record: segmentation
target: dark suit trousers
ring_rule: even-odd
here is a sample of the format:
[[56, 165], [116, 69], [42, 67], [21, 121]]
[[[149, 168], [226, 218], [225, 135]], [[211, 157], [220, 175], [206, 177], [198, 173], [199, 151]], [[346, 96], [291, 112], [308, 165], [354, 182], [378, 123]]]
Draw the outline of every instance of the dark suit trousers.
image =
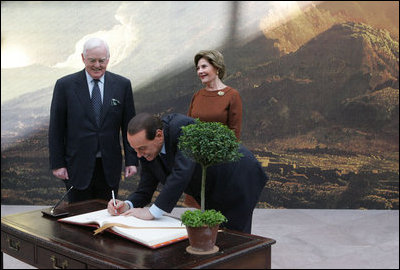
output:
[[[110, 187], [107, 183], [105, 179], [103, 167], [101, 158], [96, 158], [96, 163], [93, 175], [90, 184], [88, 188], [83, 190], [80, 190], [73, 188], [68, 195], [69, 204], [70, 203], [88, 200], [95, 199], [103, 199], [109, 201], [112, 197], [112, 189], [116, 197], [118, 193], [118, 186], [114, 187]], [[69, 181], [65, 181], [67, 191], [70, 187]]]

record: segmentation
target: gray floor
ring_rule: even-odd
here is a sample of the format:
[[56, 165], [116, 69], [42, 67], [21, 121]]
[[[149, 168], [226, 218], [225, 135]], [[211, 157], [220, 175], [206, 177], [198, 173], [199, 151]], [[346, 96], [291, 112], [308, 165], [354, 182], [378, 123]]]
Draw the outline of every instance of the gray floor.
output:
[[[382, 269], [399, 269], [399, 210], [329, 210], [277, 209], [256, 209], [254, 213], [252, 233], [258, 235], [275, 239], [276, 244], [272, 246], [272, 268], [277, 269]], [[43, 208], [47, 206], [25, 206], [1, 205], [1, 216]], [[35, 269], [30, 266], [4, 254], [4, 269]], [[186, 209], [177, 207], [172, 213], [178, 216]]]

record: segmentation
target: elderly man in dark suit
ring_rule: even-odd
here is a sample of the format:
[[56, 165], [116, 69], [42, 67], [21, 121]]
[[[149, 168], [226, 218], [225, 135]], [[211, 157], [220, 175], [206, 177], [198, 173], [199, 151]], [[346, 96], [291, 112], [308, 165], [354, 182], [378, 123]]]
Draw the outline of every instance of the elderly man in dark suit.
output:
[[106, 71], [110, 55], [108, 46], [105, 41], [97, 38], [91, 38], [84, 44], [82, 59], [86, 69], [66, 76], [56, 81], [51, 106], [49, 132], [49, 153], [50, 165], [54, 176], [65, 180], [66, 189], [73, 187], [68, 195], [69, 202], [74, 202], [97, 198], [109, 200], [113, 191], [117, 194], [121, 177], [122, 165], [122, 156], [120, 138], [121, 131], [125, 158], [125, 178], [137, 173], [138, 160], [135, 152], [129, 145], [127, 141], [127, 126], [130, 119], [135, 116], [135, 109], [131, 84], [128, 79], [113, 73]]
[[[108, 211], [112, 214], [132, 215], [144, 219], [151, 219], [160, 217], [166, 212], [170, 213], [184, 192], [192, 196], [200, 203], [201, 177], [201, 170], [200, 165], [195, 163], [184, 156], [177, 146], [181, 132], [181, 127], [194, 123], [194, 119], [181, 114], [170, 114], [161, 119], [150, 114], [144, 113], [136, 115], [128, 124], [128, 140], [130, 144], [136, 151], [142, 167], [140, 183], [137, 190], [129, 196], [127, 201], [117, 201], [115, 207], [112, 200], [108, 203]], [[209, 167], [207, 171], [206, 194], [206, 209], [215, 209], [221, 211], [228, 219], [227, 223], [222, 225], [226, 228], [251, 233], [251, 228], [253, 211], [258, 201], [260, 194], [268, 179], [260, 164], [250, 151], [241, 145], [239, 150], [244, 156], [238, 161]], [[151, 202], [152, 196], [159, 183], [163, 184], [163, 188], [152, 206], [148, 208], [143, 208]]]

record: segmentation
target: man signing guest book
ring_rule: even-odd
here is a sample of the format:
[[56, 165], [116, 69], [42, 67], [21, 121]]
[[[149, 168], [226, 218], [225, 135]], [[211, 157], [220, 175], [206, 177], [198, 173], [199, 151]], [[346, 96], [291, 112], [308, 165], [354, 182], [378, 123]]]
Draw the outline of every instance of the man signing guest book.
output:
[[[200, 203], [201, 179], [201, 166], [189, 159], [178, 149], [177, 145], [182, 132], [180, 127], [195, 123], [193, 118], [180, 114], [173, 114], [167, 115], [161, 119], [148, 113], [140, 113], [129, 122], [128, 129], [128, 140], [130, 144], [136, 151], [141, 163], [141, 178], [137, 190], [129, 196], [127, 201], [116, 200], [116, 205], [111, 199], [108, 204], [108, 212], [112, 215], [131, 215], [143, 219], [160, 218], [165, 212], [170, 213], [184, 192], [194, 197]], [[250, 233], [251, 229], [253, 211], [258, 201], [261, 192], [268, 178], [258, 161], [250, 151], [241, 145], [238, 151], [244, 155], [239, 161], [221, 164], [209, 167], [207, 171], [206, 196], [206, 209], [214, 209], [221, 212], [228, 219], [227, 223], [220, 225], [229, 229]], [[164, 185], [151, 208], [143, 208], [150, 203], [159, 183]]]
[[125, 178], [137, 173], [138, 160], [135, 152], [129, 145], [127, 139], [127, 126], [129, 121], [135, 114], [133, 95], [130, 80], [119, 75], [106, 71], [110, 56], [109, 48], [106, 42], [97, 38], [91, 38], [85, 42], [81, 56], [85, 66], [84, 70], [66, 76], [56, 81], [50, 111], [49, 140], [49, 151], [50, 167], [55, 177], [65, 180], [69, 202], [75, 202], [92, 199], [102, 199], [109, 200], [113, 191], [117, 194], [121, 177], [122, 163], [122, 156], [120, 140], [121, 130], [125, 159]]

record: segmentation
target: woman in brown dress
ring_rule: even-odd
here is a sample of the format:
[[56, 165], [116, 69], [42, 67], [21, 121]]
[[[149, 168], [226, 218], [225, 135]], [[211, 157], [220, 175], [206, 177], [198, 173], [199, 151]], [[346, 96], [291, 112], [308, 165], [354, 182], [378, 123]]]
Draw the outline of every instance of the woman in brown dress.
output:
[[215, 50], [199, 51], [194, 57], [194, 61], [197, 69], [197, 73], [202, 83], [205, 87], [196, 92], [193, 96], [189, 107], [188, 116], [199, 119], [206, 122], [219, 122], [227, 126], [232, 130], [233, 130], [238, 140], [240, 139], [240, 135], [242, 122], [242, 101], [238, 91], [224, 84], [222, 80], [225, 74], [225, 68], [223, 56], [221, 53]]
[[[242, 101], [238, 91], [224, 84], [222, 80], [225, 74], [225, 66], [223, 56], [219, 51], [213, 50], [204, 50], [199, 52], [195, 55], [194, 60], [198, 75], [202, 83], [205, 87], [196, 92], [193, 96], [188, 111], [188, 116], [199, 119], [205, 122], [219, 122], [227, 126], [232, 130], [233, 130], [238, 140], [240, 139], [240, 135], [242, 122]], [[185, 194], [184, 204], [189, 207], [201, 208], [192, 196]]]

